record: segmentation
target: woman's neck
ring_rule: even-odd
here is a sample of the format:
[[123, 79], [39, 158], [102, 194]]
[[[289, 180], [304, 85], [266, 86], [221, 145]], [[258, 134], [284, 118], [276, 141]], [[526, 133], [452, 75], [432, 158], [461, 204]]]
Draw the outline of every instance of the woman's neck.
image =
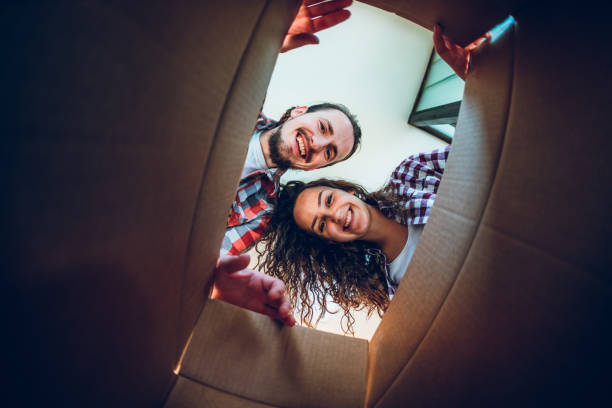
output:
[[370, 206], [371, 221], [371, 225], [370, 229], [364, 238], [365, 240], [376, 243], [381, 249], [389, 262], [393, 261], [400, 253], [405, 246], [408, 236], [408, 231], [407, 227], [395, 221], [384, 216], [377, 208]]

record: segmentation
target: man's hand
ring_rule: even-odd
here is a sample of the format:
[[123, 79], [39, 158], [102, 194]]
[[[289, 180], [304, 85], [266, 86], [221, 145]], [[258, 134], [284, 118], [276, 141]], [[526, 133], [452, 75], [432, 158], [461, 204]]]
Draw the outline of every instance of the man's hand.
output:
[[321, 3], [322, 0], [304, 0], [301, 5], [297, 15], [290, 27], [286, 35], [280, 50], [280, 53], [309, 44], [319, 44], [319, 38], [313, 34], [317, 32], [343, 22], [350, 17], [350, 11], [343, 9], [351, 4], [353, 0], [333, 0]]
[[295, 325], [296, 321], [292, 315], [289, 300], [284, 296], [285, 286], [281, 280], [251, 269], [245, 269], [249, 263], [251, 257], [247, 254], [237, 256], [230, 256], [220, 257], [217, 262], [212, 298], [221, 300], [277, 319], [289, 326]]
[[471, 55], [471, 52], [483, 43], [491, 38], [490, 33], [487, 33], [464, 48], [459, 46], [451, 41], [446, 35], [442, 34], [442, 29], [437, 23], [434, 27], [434, 33], [433, 38], [435, 50], [446, 63], [456, 72], [458, 76], [465, 80], [468, 72]]

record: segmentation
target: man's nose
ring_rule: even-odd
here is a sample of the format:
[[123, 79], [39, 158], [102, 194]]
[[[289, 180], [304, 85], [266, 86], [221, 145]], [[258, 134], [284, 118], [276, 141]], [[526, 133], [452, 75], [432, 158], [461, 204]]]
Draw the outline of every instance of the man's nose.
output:
[[325, 136], [317, 134], [314, 134], [312, 138], [310, 147], [313, 151], [317, 152], [321, 151], [327, 147], [327, 145], [331, 142]]

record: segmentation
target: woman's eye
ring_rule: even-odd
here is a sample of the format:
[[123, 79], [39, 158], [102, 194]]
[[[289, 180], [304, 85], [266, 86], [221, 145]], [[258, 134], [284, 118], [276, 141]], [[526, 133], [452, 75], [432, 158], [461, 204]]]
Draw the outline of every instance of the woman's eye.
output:
[[328, 207], [330, 206], [333, 200], [333, 194], [329, 194], [326, 201]]
[[325, 221], [321, 221], [319, 225], [320, 234], [321, 233], [323, 233], [325, 226], [326, 222]]

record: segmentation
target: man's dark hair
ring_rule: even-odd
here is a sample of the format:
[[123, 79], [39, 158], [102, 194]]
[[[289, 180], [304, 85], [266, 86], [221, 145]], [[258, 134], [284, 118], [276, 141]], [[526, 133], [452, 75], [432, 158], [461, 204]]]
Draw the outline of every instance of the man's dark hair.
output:
[[[308, 107], [305, 113], [315, 112], [325, 110], [337, 110], [343, 113], [349, 120], [353, 128], [354, 140], [353, 146], [347, 156], [341, 160], [333, 163], [328, 164], [322, 167], [326, 167], [348, 159], [354, 154], [360, 145], [362, 133], [360, 127], [356, 118], [345, 105], [327, 102], [313, 105]], [[282, 115], [277, 124], [277, 126], [281, 126], [285, 122], [291, 118], [291, 111], [297, 107], [291, 107]]]

